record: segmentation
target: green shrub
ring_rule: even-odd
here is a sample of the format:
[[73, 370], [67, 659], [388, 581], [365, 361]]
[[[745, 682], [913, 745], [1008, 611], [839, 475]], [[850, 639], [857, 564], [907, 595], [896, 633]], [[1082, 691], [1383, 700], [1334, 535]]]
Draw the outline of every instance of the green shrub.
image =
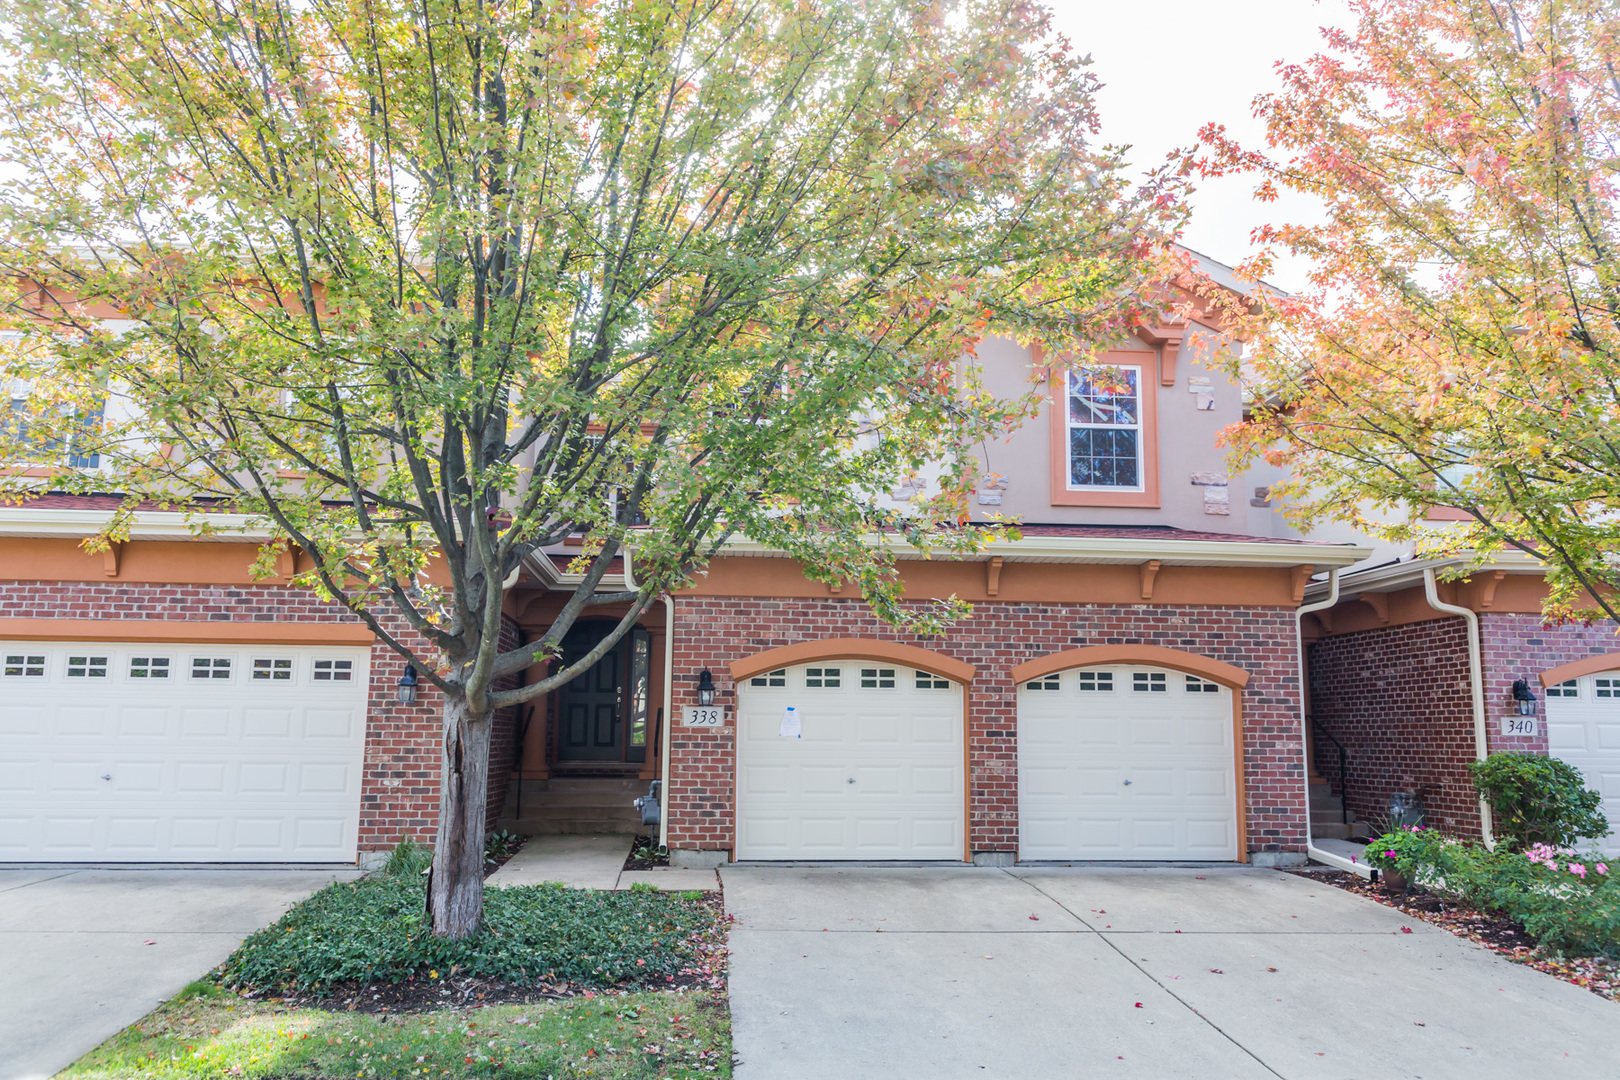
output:
[[1601, 795], [1586, 788], [1582, 772], [1561, 760], [1541, 755], [1501, 752], [1469, 765], [1476, 788], [1491, 806], [1497, 842], [1517, 851], [1539, 843], [1564, 848], [1581, 838], [1600, 839], [1610, 832], [1609, 824], [1600, 809]]
[[293, 908], [275, 924], [250, 936], [224, 964], [222, 980], [233, 989], [324, 994], [340, 984], [447, 978], [453, 973], [509, 982], [566, 981], [586, 986], [661, 986], [698, 958], [696, 936], [714, 926], [715, 916], [707, 905], [656, 892], [600, 892], [539, 886], [485, 889], [485, 926], [471, 938], [457, 942], [435, 936], [424, 922], [425, 883], [419, 878], [384, 875], [329, 886]]
[[432, 860], [432, 849], [405, 836], [390, 852], [382, 868], [382, 874], [398, 878], [411, 878], [418, 877], [430, 867]]
[[485, 856], [486, 862], [498, 861], [510, 857], [522, 846], [526, 838], [503, 830], [498, 830], [487, 835], [485, 841]]

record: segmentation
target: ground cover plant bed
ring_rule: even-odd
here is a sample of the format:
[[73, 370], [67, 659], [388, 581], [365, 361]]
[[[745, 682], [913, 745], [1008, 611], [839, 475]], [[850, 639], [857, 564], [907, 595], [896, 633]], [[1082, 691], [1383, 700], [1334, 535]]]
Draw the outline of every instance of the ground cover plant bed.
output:
[[1538, 951], [1530, 934], [1521, 925], [1502, 915], [1476, 908], [1416, 886], [1402, 893], [1347, 871], [1313, 868], [1290, 871], [1353, 892], [1485, 946], [1512, 961], [1532, 967], [1616, 1001], [1620, 1001], [1620, 960], [1597, 957], [1562, 957]]
[[649, 834], [635, 837], [622, 869], [629, 871], [647, 870], [670, 866], [667, 849], [654, 846], [653, 839]]
[[479, 985], [467, 993], [510, 1000], [510, 994], [560, 994], [587, 990], [712, 986], [722, 980], [726, 917], [718, 899], [699, 893], [603, 892], [548, 885], [486, 888], [484, 927], [472, 937], [456, 941], [434, 936], [425, 920], [425, 883], [418, 877], [378, 874], [358, 881], [332, 884], [298, 905], [272, 925], [251, 935], [219, 970], [224, 986], [260, 997], [289, 997], [312, 1001], [337, 995], [361, 1009], [368, 994], [396, 1008], [415, 1002], [420, 1008], [441, 1002], [446, 983], [476, 979]]
[[334, 1080], [341, 1078], [508, 1077], [532, 1080], [655, 1080], [732, 1075], [729, 1015], [723, 995], [710, 992], [612, 992], [525, 1004], [442, 1009], [401, 1015], [289, 1006], [286, 1002], [245, 998], [208, 983], [198, 983], [102, 1045], [61, 1074], [59, 1080], [209, 1080], [226, 1077], [260, 1080]]

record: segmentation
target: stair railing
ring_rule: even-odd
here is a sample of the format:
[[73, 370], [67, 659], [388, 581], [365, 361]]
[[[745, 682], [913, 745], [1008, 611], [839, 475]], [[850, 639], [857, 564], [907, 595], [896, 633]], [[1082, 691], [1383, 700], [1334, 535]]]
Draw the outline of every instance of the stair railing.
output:
[[1314, 730], [1327, 738], [1338, 751], [1338, 769], [1339, 791], [1341, 803], [1341, 820], [1344, 825], [1349, 825], [1349, 802], [1347, 782], [1347, 750], [1319, 720], [1312, 716], [1310, 721]]

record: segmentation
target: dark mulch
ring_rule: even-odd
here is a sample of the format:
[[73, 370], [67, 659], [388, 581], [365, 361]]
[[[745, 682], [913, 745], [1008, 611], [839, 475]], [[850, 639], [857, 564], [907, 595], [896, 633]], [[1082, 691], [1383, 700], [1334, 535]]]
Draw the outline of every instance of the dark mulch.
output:
[[484, 867], [483, 875], [486, 879], [518, 853], [527, 842], [528, 837], [524, 836], [517, 839], [515, 843], [497, 850], [491, 855], [487, 855]]
[[1620, 961], [1594, 957], [1559, 957], [1538, 953], [1533, 937], [1517, 922], [1494, 912], [1482, 911], [1416, 886], [1402, 893], [1348, 872], [1313, 867], [1289, 872], [1323, 882], [1365, 897], [1442, 928], [1488, 948], [1510, 960], [1540, 970], [1612, 1000], [1620, 1001]]
[[622, 870], [647, 870], [670, 866], [667, 850], [654, 847], [652, 835], [638, 835], [634, 839]]
[[444, 1009], [506, 1004], [522, 1004], [568, 998], [606, 997], [636, 991], [659, 990], [675, 991], [706, 990], [718, 995], [723, 1002], [727, 991], [726, 942], [731, 917], [725, 913], [719, 893], [705, 893], [701, 900], [716, 916], [711, 929], [697, 939], [697, 960], [657, 986], [588, 987], [565, 981], [540, 981], [524, 984], [457, 976], [453, 970], [440, 979], [412, 977], [398, 983], [347, 984], [337, 987], [325, 996], [280, 993], [268, 994], [242, 993], [243, 997], [274, 1001], [291, 1008], [305, 1007], [373, 1013], [409, 1014]]

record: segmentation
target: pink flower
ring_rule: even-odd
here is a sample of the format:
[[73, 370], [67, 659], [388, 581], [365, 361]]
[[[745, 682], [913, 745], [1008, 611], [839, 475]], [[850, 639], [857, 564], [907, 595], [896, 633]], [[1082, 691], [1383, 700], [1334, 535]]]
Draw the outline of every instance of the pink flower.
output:
[[1572, 873], [1584, 879], [1587, 871], [1583, 864], [1575, 862], [1568, 863], [1568, 870]]
[[1396, 858], [1396, 853], [1392, 850], [1386, 850], [1385, 855], [1390, 858]]
[[1606, 876], [1608, 868], [1606, 863], [1600, 863], [1602, 862], [1596, 864], [1595, 868], [1598, 874]]

